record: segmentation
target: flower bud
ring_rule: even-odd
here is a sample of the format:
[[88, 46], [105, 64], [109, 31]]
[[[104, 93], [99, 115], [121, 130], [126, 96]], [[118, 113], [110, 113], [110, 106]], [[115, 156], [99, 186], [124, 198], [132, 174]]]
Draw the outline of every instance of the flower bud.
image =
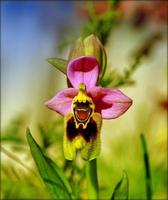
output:
[[76, 41], [74, 45], [71, 49], [69, 55], [69, 60], [72, 60], [78, 57], [83, 56], [92, 56], [96, 57], [97, 60], [99, 64], [100, 69], [99, 74], [99, 80], [101, 80], [104, 74], [106, 67], [107, 60], [106, 57], [106, 53], [104, 48], [100, 41], [96, 36], [92, 34], [84, 39], [80, 38]]
[[83, 40], [81, 37], [77, 39], [75, 43], [70, 50], [69, 56], [68, 59], [69, 61], [81, 56], [84, 56], [85, 54], [84, 49], [84, 45]]
[[99, 64], [100, 69], [99, 76], [99, 81], [103, 76], [105, 71], [107, 59], [106, 58], [106, 53], [104, 48], [100, 41], [96, 36], [92, 34], [93, 35], [88, 36], [84, 41], [85, 53], [86, 56], [92, 56], [96, 57], [97, 60]]

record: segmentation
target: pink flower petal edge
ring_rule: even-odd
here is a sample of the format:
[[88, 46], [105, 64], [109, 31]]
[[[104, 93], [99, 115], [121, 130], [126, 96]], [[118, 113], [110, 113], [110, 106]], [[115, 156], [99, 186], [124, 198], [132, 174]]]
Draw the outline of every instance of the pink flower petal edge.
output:
[[55, 111], [64, 116], [65, 114], [66, 116], [66, 114], [71, 112], [71, 106], [73, 97], [77, 95], [78, 91], [78, 90], [73, 88], [69, 88], [67, 89], [62, 90], [57, 93], [56, 94], [55, 96], [46, 102], [45, 103], [46, 106], [50, 109]]
[[69, 80], [74, 88], [78, 88], [79, 83], [83, 83], [85, 84], [87, 89], [91, 88], [92, 87], [96, 86], [97, 78], [98, 80], [99, 67], [98, 63], [95, 57], [91, 56], [82, 56], [73, 60], [68, 63], [67, 71], [67, 75], [69, 79]]
[[89, 90], [90, 95], [92, 98], [95, 104], [96, 110], [94, 111], [101, 113], [103, 119], [113, 119], [118, 117], [125, 113], [132, 104], [132, 100], [127, 96], [117, 89], [104, 88], [98, 87], [94, 87]]

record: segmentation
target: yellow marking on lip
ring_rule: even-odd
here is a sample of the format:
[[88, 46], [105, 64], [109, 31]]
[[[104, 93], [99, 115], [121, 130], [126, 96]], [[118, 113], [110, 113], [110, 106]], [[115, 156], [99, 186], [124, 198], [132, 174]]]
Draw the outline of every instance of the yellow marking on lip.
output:
[[[92, 115], [92, 113], [94, 113], [95, 106], [91, 97], [88, 96], [86, 91], [86, 87], [84, 83], [80, 83], [78, 86], [78, 92], [77, 96], [75, 96], [72, 102], [72, 108], [73, 114], [75, 121], [76, 128], [78, 128], [80, 124], [82, 125], [84, 129], [86, 128], [89, 121]], [[81, 121], [80, 116], [78, 116], [79, 113], [75, 111], [78, 111], [78, 109], [84, 109], [86, 110], [87, 108], [89, 112], [87, 118], [84, 120], [83, 118]], [[81, 103], [85, 104], [86, 102], [86, 106], [89, 106], [88, 108], [86, 107], [82, 108], [82, 106], [83, 105], [80, 105], [81, 107], [78, 108], [78, 105], [76, 105]], [[83, 106], [85, 106], [84, 104]], [[88, 105], [87, 104], [88, 102]], [[84, 113], [83, 114], [84, 116]]]
[[94, 105], [92, 99], [93, 98], [91, 98], [87, 95], [86, 88], [85, 84], [84, 83], [80, 83], [78, 87], [78, 92], [77, 96], [74, 97], [73, 102], [73, 103], [77, 102], [82, 103], [86, 103], [86, 101], [87, 101], [92, 104], [93, 104], [94, 107]]

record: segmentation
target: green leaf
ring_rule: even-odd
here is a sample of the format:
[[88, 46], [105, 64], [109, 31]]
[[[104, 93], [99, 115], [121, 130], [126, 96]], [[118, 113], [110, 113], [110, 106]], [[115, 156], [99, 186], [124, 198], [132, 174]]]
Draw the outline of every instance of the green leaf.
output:
[[112, 200], [118, 200], [116, 199], [121, 200], [128, 200], [128, 194], [129, 186], [127, 173], [124, 171], [123, 174], [123, 176], [114, 189], [111, 199]]
[[29, 129], [27, 131], [27, 139], [30, 147], [31, 153], [37, 166], [37, 167], [42, 178], [47, 187], [48, 190], [53, 198], [58, 199], [72, 199], [72, 190], [70, 185], [60, 168], [50, 159], [44, 155], [41, 149], [32, 136]]
[[48, 63], [49, 63], [55, 67], [63, 73], [66, 74], [67, 65], [68, 61], [60, 58], [49, 58], [47, 59]]

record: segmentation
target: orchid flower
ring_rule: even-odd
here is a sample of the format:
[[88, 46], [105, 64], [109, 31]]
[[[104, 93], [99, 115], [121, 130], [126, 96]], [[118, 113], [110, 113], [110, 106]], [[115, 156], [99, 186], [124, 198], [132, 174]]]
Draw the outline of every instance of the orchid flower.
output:
[[81, 56], [72, 60], [68, 63], [67, 70], [67, 77], [73, 87], [61, 90], [51, 99], [44, 104], [51, 109], [64, 116], [64, 140], [63, 147], [65, 158], [69, 160], [73, 160], [76, 156], [77, 150], [80, 150], [82, 158], [86, 160], [90, 160], [94, 159], [99, 155], [101, 147], [101, 138], [100, 140], [101, 133], [102, 119], [113, 119], [118, 117], [122, 115], [132, 104], [132, 100], [117, 89], [105, 88], [100, 87], [96, 85], [98, 80], [99, 72], [99, 65], [96, 57], [92, 56]]

